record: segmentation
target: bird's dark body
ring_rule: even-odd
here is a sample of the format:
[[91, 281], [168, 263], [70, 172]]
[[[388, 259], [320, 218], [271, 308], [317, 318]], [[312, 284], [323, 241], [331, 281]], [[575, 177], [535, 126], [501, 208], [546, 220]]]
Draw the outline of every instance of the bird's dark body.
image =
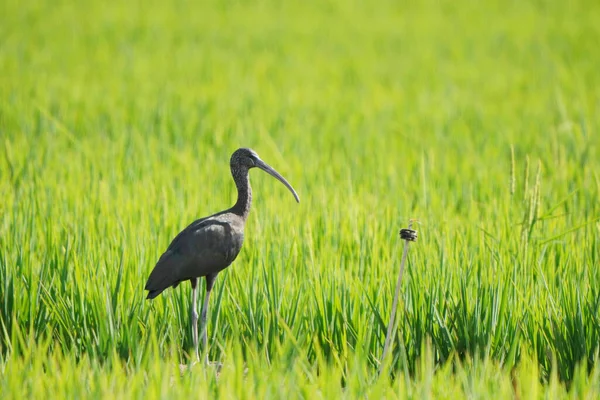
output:
[[152, 299], [170, 286], [176, 287], [180, 282], [217, 273], [226, 268], [235, 260], [241, 249], [244, 238], [244, 217], [229, 211], [225, 211], [197, 220], [192, 223], [176, 236], [158, 261], [148, 279], [145, 289], [149, 291], [147, 298]]

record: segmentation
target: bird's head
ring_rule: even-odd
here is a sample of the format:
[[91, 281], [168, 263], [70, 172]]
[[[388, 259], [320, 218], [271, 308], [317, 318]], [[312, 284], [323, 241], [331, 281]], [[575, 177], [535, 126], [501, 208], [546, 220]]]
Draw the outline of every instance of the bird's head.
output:
[[234, 152], [231, 157], [230, 163], [232, 167], [236, 166], [237, 167], [244, 167], [248, 169], [258, 166], [257, 162], [260, 158], [257, 153], [253, 150], [249, 148], [240, 148]]
[[268, 173], [284, 184], [293, 194], [297, 202], [299, 203], [299, 198], [296, 192], [283, 176], [282, 176], [275, 170], [263, 161], [260, 158], [256, 152], [249, 148], [240, 148], [234, 152], [231, 157], [230, 164], [232, 171], [243, 169], [247, 170], [252, 168], [257, 167]]

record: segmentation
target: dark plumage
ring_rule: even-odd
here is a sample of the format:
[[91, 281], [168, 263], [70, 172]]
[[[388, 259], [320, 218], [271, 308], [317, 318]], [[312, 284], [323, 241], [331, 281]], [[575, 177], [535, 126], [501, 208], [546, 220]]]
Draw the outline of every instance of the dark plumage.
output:
[[250, 210], [252, 199], [252, 192], [249, 180], [249, 169], [257, 167], [270, 174], [283, 183], [292, 193], [299, 203], [299, 198], [293, 188], [279, 173], [262, 161], [252, 149], [240, 148], [233, 153], [230, 160], [231, 172], [238, 191], [237, 201], [230, 209], [196, 220], [177, 235], [157, 262], [148, 279], [144, 289], [148, 291], [147, 299], [153, 299], [169, 287], [175, 288], [182, 281], [190, 280], [192, 288], [192, 309], [191, 314], [192, 332], [196, 357], [198, 359], [198, 342], [197, 321], [198, 317], [196, 309], [197, 297], [197, 279], [204, 276], [207, 284], [201, 319], [202, 331], [203, 351], [207, 351], [206, 326], [206, 316], [211, 289], [218, 273], [227, 267], [235, 260], [241, 249], [244, 238], [244, 226]]

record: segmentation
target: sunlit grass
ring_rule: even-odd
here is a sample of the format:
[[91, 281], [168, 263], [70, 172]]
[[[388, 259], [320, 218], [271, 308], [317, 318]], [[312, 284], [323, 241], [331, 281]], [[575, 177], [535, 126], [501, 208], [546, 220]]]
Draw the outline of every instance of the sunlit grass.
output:
[[[335, 363], [328, 364], [323, 359], [319, 365], [308, 362], [306, 357], [289, 353], [294, 344], [285, 345], [275, 352], [270, 363], [266, 363], [263, 355], [253, 352], [243, 356], [239, 344], [229, 347], [224, 365], [218, 373], [211, 367], [195, 365], [182, 374], [177, 359], [170, 356], [149, 358], [141, 365], [125, 361], [116, 353], [112, 353], [101, 363], [87, 355], [79, 359], [56, 352], [47, 353], [47, 344], [31, 343], [31, 347], [18, 357], [9, 356], [1, 378], [3, 398], [42, 398], [50, 394], [55, 397], [129, 398], [133, 397], [156, 398], [190, 397], [197, 398], [316, 398], [320, 399], [341, 398], [479, 398], [558, 398], [567, 397], [567, 390], [553, 373], [547, 384], [540, 382], [537, 362], [525, 358], [512, 372], [488, 361], [470, 359], [436, 368], [430, 347], [425, 344], [414, 379], [396, 379], [391, 382], [387, 374], [376, 376], [364, 357], [353, 355], [347, 358], [346, 372]], [[590, 372], [584, 367], [577, 365], [570, 389], [570, 398], [596, 398], [600, 391], [597, 367]]]
[[[598, 396], [597, 361], [600, 339], [600, 247], [599, 61], [600, 10], [595, 2], [424, 2], [417, 4], [330, 2], [326, 3], [224, 2], [199, 3], [9, 2], [0, 5], [0, 340], [2, 390], [13, 399], [53, 392], [68, 397], [175, 397], [193, 393], [206, 397], [334, 397], [461, 396], [505, 397], [517, 389], [523, 398], [587, 394]], [[274, 178], [253, 169], [254, 203], [246, 229], [246, 243], [237, 261], [217, 278], [208, 327], [211, 358], [225, 363], [218, 380], [198, 367], [181, 379], [179, 369], [191, 347], [188, 283], [167, 291], [153, 302], [144, 301], [143, 283], [173, 236], [194, 219], [231, 206], [236, 194], [227, 163], [233, 150], [250, 146], [292, 183], [301, 197], [300, 205]], [[377, 375], [401, 254], [398, 232], [411, 218], [419, 218], [419, 241], [411, 247], [398, 315], [399, 327], [388, 372]]]

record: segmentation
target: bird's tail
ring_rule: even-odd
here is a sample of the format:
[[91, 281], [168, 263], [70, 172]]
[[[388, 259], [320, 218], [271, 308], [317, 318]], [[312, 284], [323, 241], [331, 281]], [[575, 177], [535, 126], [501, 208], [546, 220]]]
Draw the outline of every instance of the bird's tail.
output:
[[162, 289], [160, 290], [150, 290], [148, 294], [147, 295], [146, 299], [149, 300], [153, 299], [156, 297], [166, 289]]

